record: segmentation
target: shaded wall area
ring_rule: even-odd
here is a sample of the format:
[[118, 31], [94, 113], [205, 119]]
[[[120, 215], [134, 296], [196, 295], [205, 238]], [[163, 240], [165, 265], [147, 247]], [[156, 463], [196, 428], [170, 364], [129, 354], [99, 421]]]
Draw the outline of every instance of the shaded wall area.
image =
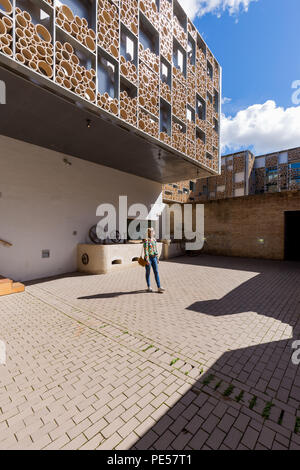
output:
[[289, 192], [257, 195], [231, 199], [212, 201], [205, 203], [205, 242], [203, 252], [208, 254], [243, 257], [281, 260], [285, 258], [285, 213], [289, 211], [300, 211], [300, 193], [296, 191]]

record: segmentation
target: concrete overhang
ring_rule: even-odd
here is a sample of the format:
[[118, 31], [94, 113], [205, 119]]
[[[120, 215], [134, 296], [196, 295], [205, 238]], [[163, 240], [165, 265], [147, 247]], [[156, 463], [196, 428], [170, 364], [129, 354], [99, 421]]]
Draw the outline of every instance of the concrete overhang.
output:
[[[1, 54], [0, 61], [0, 79], [6, 83], [6, 104], [0, 106], [0, 134], [36, 145], [139, 176], [161, 183], [167, 183], [181, 180], [212, 176], [212, 172], [193, 159], [186, 156], [120, 120], [105, 112], [95, 105], [79, 98], [73, 93], [66, 90], [40, 75], [6, 57]], [[91, 120], [91, 127], [87, 127], [87, 119]]]

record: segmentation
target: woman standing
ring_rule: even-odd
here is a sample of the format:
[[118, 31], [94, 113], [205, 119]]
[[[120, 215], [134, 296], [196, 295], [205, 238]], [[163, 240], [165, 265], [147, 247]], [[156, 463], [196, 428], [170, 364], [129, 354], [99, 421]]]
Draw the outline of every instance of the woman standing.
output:
[[159, 293], [163, 293], [165, 290], [161, 285], [158, 270], [158, 264], [159, 262], [157, 245], [156, 241], [154, 237], [155, 234], [153, 228], [149, 228], [147, 231], [147, 238], [144, 242], [144, 249], [145, 259], [147, 263], [146, 268], [146, 280], [148, 288], [147, 291], [152, 292], [153, 291], [151, 287], [150, 279], [151, 265], [153, 270], [155, 277]]

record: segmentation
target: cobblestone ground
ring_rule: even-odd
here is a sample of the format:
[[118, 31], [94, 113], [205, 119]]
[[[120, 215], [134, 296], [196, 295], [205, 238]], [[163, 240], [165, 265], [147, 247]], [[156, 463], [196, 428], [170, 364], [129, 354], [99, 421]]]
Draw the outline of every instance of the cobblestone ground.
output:
[[7, 344], [7, 364], [0, 367], [0, 449], [187, 449], [300, 449], [300, 367], [292, 364], [293, 342], [300, 338], [300, 264], [202, 256], [195, 258], [186, 257], [160, 264], [160, 271], [166, 291], [164, 295], [145, 293], [144, 273], [141, 267], [120, 271], [104, 276], [70, 276], [29, 285], [25, 293], [0, 298], [0, 338]]

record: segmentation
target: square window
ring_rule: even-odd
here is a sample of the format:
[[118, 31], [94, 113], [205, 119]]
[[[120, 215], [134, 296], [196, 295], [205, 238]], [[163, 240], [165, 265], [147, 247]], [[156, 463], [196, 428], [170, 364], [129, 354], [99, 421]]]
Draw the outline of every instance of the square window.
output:
[[130, 58], [129, 60], [132, 61], [134, 57], [134, 44], [133, 40], [129, 37], [127, 35], [126, 40], [126, 54], [131, 57]]

